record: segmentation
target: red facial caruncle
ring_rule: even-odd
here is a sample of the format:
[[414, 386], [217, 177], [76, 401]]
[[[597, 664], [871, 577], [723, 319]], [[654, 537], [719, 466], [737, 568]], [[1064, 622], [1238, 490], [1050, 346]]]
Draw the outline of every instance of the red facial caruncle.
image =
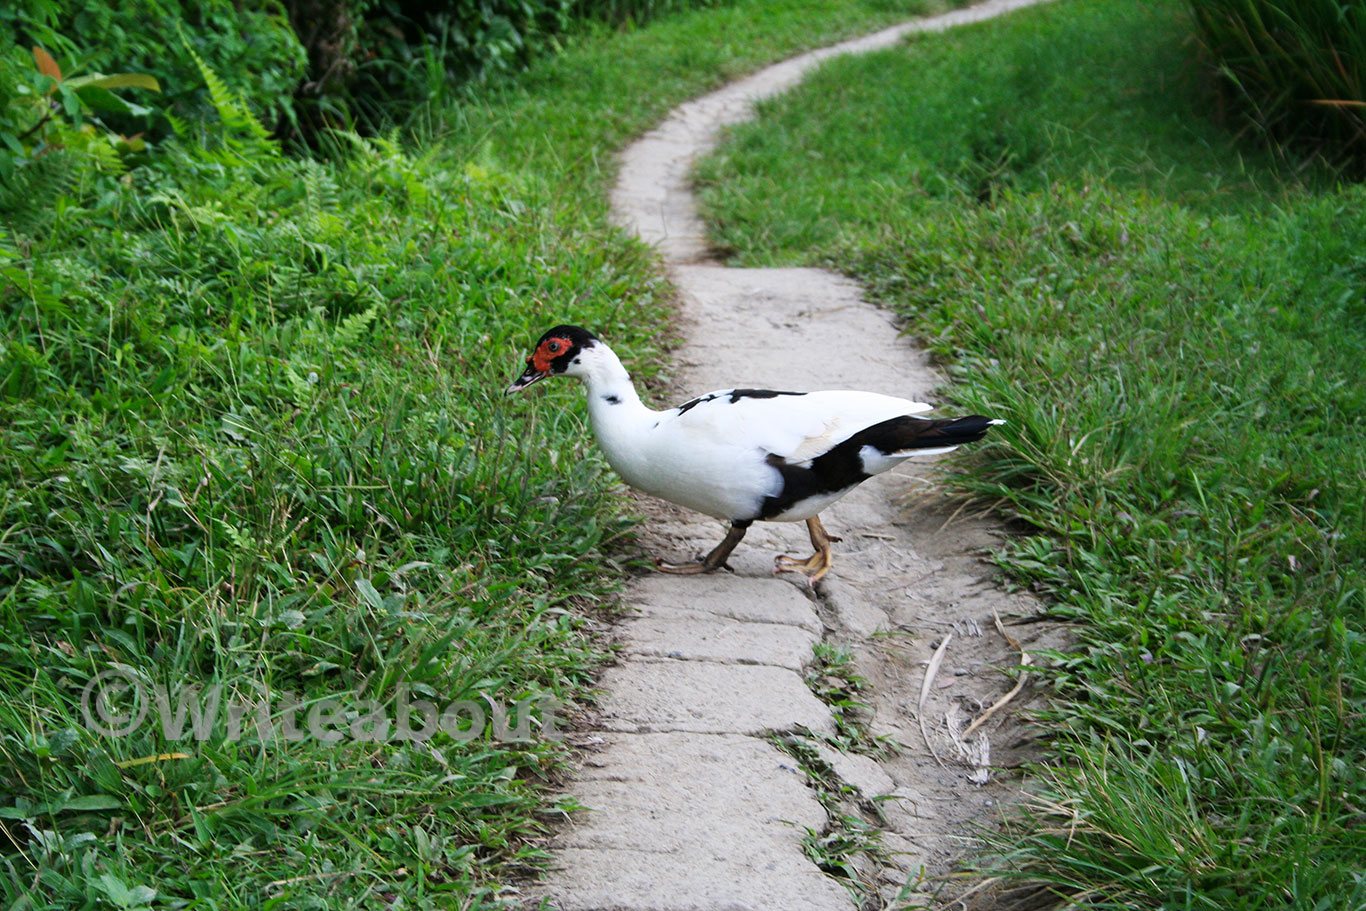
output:
[[528, 361], [536, 370], [545, 373], [549, 373], [551, 369], [551, 364], [554, 359], [571, 348], [573, 343], [567, 338], [555, 337], [542, 342]]

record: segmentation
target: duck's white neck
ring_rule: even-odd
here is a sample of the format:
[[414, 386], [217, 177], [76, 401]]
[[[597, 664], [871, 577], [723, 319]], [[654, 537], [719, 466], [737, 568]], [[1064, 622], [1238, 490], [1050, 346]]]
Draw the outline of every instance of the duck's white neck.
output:
[[643, 417], [642, 413], [650, 411], [641, 401], [634, 387], [629, 374], [611, 348], [601, 345], [593, 349], [593, 357], [585, 358], [581, 378], [587, 390], [590, 412], [595, 432], [601, 435], [604, 424], [616, 424], [628, 419]]
[[632, 383], [628, 373], [615, 354], [604, 345], [589, 349], [572, 370], [586, 384], [590, 417], [595, 437], [608, 462], [626, 483], [650, 493], [663, 494], [659, 467], [652, 453], [651, 434], [661, 421], [661, 414], [643, 404]]

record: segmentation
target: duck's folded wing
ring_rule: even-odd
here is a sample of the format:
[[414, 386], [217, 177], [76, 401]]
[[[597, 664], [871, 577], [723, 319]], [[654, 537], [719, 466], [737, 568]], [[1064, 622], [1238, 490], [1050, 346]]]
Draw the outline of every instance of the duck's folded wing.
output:
[[668, 435], [680, 440], [692, 439], [702, 443], [736, 446], [771, 454], [791, 463], [801, 463], [819, 456], [865, 428], [897, 416], [922, 413], [931, 410], [931, 405], [879, 394], [859, 391], [827, 391], [804, 393], [749, 389], [720, 390], [694, 399], [665, 414], [673, 432]]

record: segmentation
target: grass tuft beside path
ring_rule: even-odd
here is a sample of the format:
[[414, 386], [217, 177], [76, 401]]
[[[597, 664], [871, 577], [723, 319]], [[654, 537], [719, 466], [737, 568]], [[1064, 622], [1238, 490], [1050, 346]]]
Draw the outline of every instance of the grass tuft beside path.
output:
[[1051, 597], [1055, 614], [1079, 622], [1080, 646], [1050, 671], [1059, 701], [1047, 720], [1057, 755], [1041, 802], [1002, 844], [1008, 869], [1092, 906], [1226, 909], [1366, 907], [1366, 826], [1366, 415], [1366, 192], [1317, 171], [1291, 175], [1212, 126], [1181, 4], [1072, 0], [869, 56], [832, 61], [802, 89], [768, 104], [700, 169], [715, 238], [743, 264], [826, 263], [855, 275], [948, 361], [961, 405], [1010, 422], [955, 483], [1043, 532], [1015, 539], [997, 557], [1013, 578]]

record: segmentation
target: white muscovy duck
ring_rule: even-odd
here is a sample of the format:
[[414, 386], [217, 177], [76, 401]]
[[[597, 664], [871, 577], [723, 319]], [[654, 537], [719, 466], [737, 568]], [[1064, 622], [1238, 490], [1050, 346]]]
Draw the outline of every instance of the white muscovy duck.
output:
[[581, 327], [563, 324], [546, 332], [537, 343], [523, 373], [506, 390], [510, 395], [554, 374], [580, 378], [587, 388], [591, 423], [599, 445], [613, 469], [631, 486], [666, 500], [730, 522], [730, 529], [721, 543], [703, 558], [685, 564], [656, 563], [663, 572], [704, 573], [726, 567], [726, 560], [754, 521], [806, 521], [815, 554], [804, 560], [784, 555], [775, 558], [775, 572], [801, 570], [814, 584], [831, 566], [831, 537], [819, 522], [818, 513], [866, 480], [914, 456], [945, 452], [983, 437], [989, 425], [1003, 423], [979, 415], [941, 420], [918, 417], [933, 406], [890, 396], [858, 391], [787, 392], [756, 389], [730, 389], [708, 393], [669, 410], [655, 411], [643, 404], [619, 358], [603, 341]]

